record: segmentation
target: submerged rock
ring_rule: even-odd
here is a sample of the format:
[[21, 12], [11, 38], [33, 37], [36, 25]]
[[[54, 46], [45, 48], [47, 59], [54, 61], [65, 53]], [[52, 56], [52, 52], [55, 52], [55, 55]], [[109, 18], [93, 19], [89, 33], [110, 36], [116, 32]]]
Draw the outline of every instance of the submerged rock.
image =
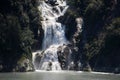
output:
[[88, 62], [85, 62], [82, 66], [82, 71], [87, 71], [88, 72], [92, 71], [92, 70]]
[[1, 63], [0, 66], [0, 71], [2, 71], [3, 67]]
[[117, 74], [119, 74], [120, 72], [120, 68], [115, 68], [115, 69], [114, 73]]

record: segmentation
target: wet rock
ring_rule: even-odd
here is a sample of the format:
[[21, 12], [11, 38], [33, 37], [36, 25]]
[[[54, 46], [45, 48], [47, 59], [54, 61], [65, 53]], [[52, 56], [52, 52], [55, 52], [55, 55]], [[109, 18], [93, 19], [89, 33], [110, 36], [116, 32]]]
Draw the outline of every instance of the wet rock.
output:
[[76, 18], [77, 27], [76, 25], [77, 29], [77, 30], [73, 36], [72, 43], [73, 41], [74, 46], [77, 46], [79, 44], [80, 40], [80, 35], [82, 34], [80, 34], [82, 31], [82, 26], [83, 22], [82, 18]]
[[34, 71], [33, 65], [31, 61], [30, 60], [26, 58], [27, 59], [25, 59], [21, 61], [20, 60], [20, 64], [19, 62], [14, 71], [24, 72], [33, 71]]
[[43, 56], [42, 53], [38, 53], [35, 55], [34, 66], [35, 64], [35, 69], [39, 69], [39, 65], [42, 57]]
[[53, 6], [58, 5], [57, 0], [45, 0], [45, 2], [51, 4]]
[[73, 61], [69, 64], [68, 69], [69, 70], [74, 70], [75, 66], [74, 62]]
[[48, 71], [52, 70], [52, 63], [51, 60], [48, 64], [47, 72]]
[[80, 68], [81, 64], [79, 60], [77, 60], [79, 61], [75, 60], [78, 53], [78, 48], [73, 46], [72, 44], [67, 44], [69, 45], [64, 44], [61, 46], [59, 46], [57, 52], [59, 61], [61, 65], [61, 68], [65, 70], [80, 70]]
[[21, 72], [26, 72], [26, 68], [24, 67], [22, 67], [18, 70]]
[[85, 62], [82, 66], [82, 71], [87, 71], [88, 72], [92, 71], [92, 70], [88, 62]]
[[58, 55], [58, 59], [60, 63], [62, 69], [67, 69], [70, 62], [69, 63], [70, 59], [71, 51], [70, 47], [66, 46], [68, 45], [63, 44], [63, 45], [58, 47], [57, 53]]

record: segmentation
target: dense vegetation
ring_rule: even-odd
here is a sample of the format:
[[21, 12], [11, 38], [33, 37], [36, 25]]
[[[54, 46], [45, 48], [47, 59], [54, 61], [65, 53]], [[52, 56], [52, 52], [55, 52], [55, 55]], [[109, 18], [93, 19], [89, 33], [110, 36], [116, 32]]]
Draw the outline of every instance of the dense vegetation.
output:
[[[83, 62], [83, 66], [86, 67], [84, 66], [88, 67], [90, 65], [87, 63], [90, 63], [91, 67], [96, 70], [101, 69], [99, 70], [108, 71], [112, 71], [116, 68], [120, 68], [120, 64], [119, 60], [120, 60], [118, 56], [120, 56], [120, 20], [120, 1], [118, 0], [74, 0], [68, 0], [68, 2], [71, 6], [70, 5], [71, 9], [71, 13], [73, 13], [73, 11], [72, 9], [76, 9], [76, 14], [73, 14], [73, 16], [79, 17], [82, 16], [84, 20], [83, 30], [82, 35], [81, 41], [80, 41], [78, 46], [80, 50], [78, 55], [82, 53], [81, 62]], [[77, 16], [76, 15], [77, 13]]]
[[[35, 42], [36, 36], [33, 35], [36, 34], [37, 31], [36, 30], [39, 26], [40, 28], [39, 20], [40, 22], [39, 14], [40, 14], [38, 10], [37, 9], [37, 4], [36, 0], [5, 0], [1, 0], [0, 3], [0, 64], [1, 68], [0, 70], [5, 71], [11, 71], [15, 69], [16, 67], [17, 66], [21, 68], [22, 70], [23, 66], [21, 66], [23, 60], [24, 61], [26, 59], [32, 60], [31, 47], [34, 42]], [[31, 65], [32, 67], [32, 64]]]

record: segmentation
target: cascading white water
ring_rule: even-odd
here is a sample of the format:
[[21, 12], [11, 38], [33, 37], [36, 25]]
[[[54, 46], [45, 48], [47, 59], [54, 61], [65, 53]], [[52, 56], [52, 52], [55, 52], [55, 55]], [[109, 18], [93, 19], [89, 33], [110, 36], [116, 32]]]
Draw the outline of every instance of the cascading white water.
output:
[[65, 44], [66, 42], [64, 30], [64, 26], [62, 24], [52, 20], [48, 20], [50, 21], [43, 21], [45, 22], [41, 24], [43, 24], [44, 34], [43, 45], [42, 46], [43, 50], [44, 50], [51, 46], [52, 45], [56, 45]]
[[[46, 0], [48, 1], [42, 0], [44, 1], [40, 1], [40, 6], [38, 7], [41, 13], [41, 15], [43, 19], [42, 23], [42, 27], [44, 31], [44, 37], [42, 46], [42, 50], [44, 50], [43, 57], [42, 55], [39, 65], [40, 66], [36, 69], [45, 70], [61, 70], [61, 69], [60, 65], [58, 61], [57, 48], [62, 45], [65, 44], [67, 44], [67, 39], [66, 41], [64, 29], [65, 28], [63, 24], [62, 26], [62, 24], [57, 22], [57, 19], [61, 16], [63, 16], [66, 11], [68, 7], [66, 4], [66, 1], [62, 0], [55, 0], [57, 1], [51, 0]], [[54, 4], [54, 5], [50, 3], [51, 2], [55, 3]]]

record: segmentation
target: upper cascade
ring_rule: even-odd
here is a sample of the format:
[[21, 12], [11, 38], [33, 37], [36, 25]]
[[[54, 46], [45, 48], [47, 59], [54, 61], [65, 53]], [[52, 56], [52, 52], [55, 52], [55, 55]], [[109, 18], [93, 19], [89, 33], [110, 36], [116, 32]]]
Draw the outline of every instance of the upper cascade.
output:
[[[65, 13], [68, 7], [68, 5], [66, 5], [66, 1], [60, 0], [47, 0], [47, 2], [45, 1], [40, 1], [40, 6], [38, 7], [42, 14], [41, 17], [42, 15], [43, 21], [50, 20], [54, 21], [52, 20], [56, 21], [57, 18], [58, 20], [58, 17], [63, 16]], [[56, 5], [52, 5], [53, 2], [54, 4], [58, 4]], [[52, 3], [51, 3], [51, 2], [52, 2]]]
[[[40, 4], [40, 6], [38, 7], [41, 12], [41, 16], [43, 20], [44, 21], [40, 21], [42, 22], [42, 27], [44, 31], [44, 35], [43, 46], [42, 45], [43, 50], [47, 49], [47, 48], [51, 46], [49, 45], [57, 44], [57, 45], [61, 44], [65, 44], [66, 43], [65, 32], [64, 33], [65, 26], [60, 23], [57, 22], [57, 20], [59, 17], [64, 15], [68, 7], [68, 5], [66, 5], [66, 1], [60, 0], [44, 0], [46, 1], [41, 1]], [[56, 5], [52, 5], [51, 3], [58, 4]]]

